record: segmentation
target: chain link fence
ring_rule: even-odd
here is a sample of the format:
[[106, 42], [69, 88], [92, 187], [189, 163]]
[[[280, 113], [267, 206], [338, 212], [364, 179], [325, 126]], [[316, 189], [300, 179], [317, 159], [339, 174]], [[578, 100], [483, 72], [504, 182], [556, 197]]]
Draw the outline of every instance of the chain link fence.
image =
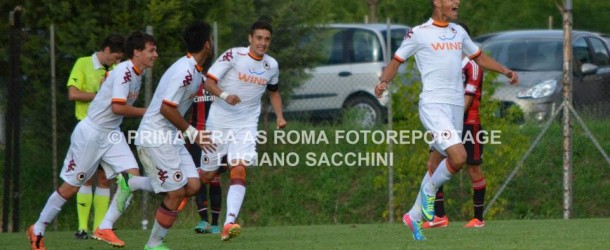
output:
[[[335, 132], [327, 145], [309, 145], [291, 144], [281, 148], [271, 143], [259, 146], [260, 152], [299, 152], [302, 165], [307, 165], [309, 153], [316, 153], [317, 169], [306, 168], [252, 169], [252, 180], [272, 180], [268, 184], [249, 187], [249, 194], [264, 195], [271, 193], [288, 200], [279, 190], [293, 191], [303, 195], [295, 205], [277, 201], [274, 205], [251, 198], [244, 205], [244, 221], [259, 225], [290, 223], [365, 223], [391, 220], [410, 207], [425, 166], [426, 145], [422, 143], [415, 145], [395, 144], [395, 175], [388, 176], [388, 166], [366, 166], [366, 162], [347, 170], [351, 175], [342, 175], [348, 163], [347, 153], [379, 153], [387, 151], [387, 143], [371, 145], [360, 141], [353, 144], [345, 140], [337, 140]], [[409, 129], [421, 129], [417, 115], [405, 116], [406, 111], [417, 114], [415, 96], [408, 94], [418, 89], [401, 89], [418, 80], [417, 74], [405, 64], [399, 70], [400, 77], [394, 82], [393, 108], [396, 113], [388, 115], [389, 94], [380, 99], [374, 97], [373, 88], [391, 55], [399, 46], [408, 26], [392, 24], [388, 35], [387, 25], [366, 25], [330, 26], [320, 48], [321, 58], [320, 64], [309, 71], [311, 77], [295, 89], [286, 103], [285, 111], [294, 127], [289, 127], [291, 131], [322, 130], [369, 131], [386, 130], [387, 121], [397, 122], [394, 130]], [[521, 123], [543, 123], [559, 108], [562, 100], [562, 50], [561, 35], [549, 34], [548, 38], [527, 40], [518, 39], [513, 42], [505, 40], [495, 42], [493, 36], [483, 43], [483, 48], [499, 61], [521, 73], [521, 84], [517, 86], [485, 86], [485, 91], [494, 89], [494, 94], [488, 98], [502, 102], [494, 115], [501, 117], [510, 116], [514, 126], [501, 128], [512, 130], [508, 135], [518, 137]], [[22, 211], [23, 218], [34, 218], [45, 201], [38, 193], [48, 194], [53, 187], [53, 178], [57, 178], [59, 172], [48, 169], [51, 157], [50, 146], [51, 136], [49, 130], [42, 130], [40, 124], [48, 124], [51, 110], [47, 85], [51, 80], [47, 70], [25, 71], [23, 100], [29, 100], [21, 117], [26, 159], [21, 163], [23, 171], [44, 170], [27, 176], [22, 184], [26, 189], [20, 195], [23, 207], [36, 208]], [[607, 42], [600, 43], [593, 36], [574, 38], [575, 69], [574, 78], [574, 106], [584, 117], [605, 120], [610, 113], [610, 71]], [[75, 123], [72, 103], [67, 100], [67, 89], [65, 85], [71, 67], [78, 56], [57, 51], [58, 64], [57, 79], [58, 140], [57, 145], [61, 163], [68, 145], [70, 134]], [[502, 154], [503, 160], [489, 160], [490, 164], [498, 169], [489, 170], [490, 193], [508, 176], [510, 167], [517, 165], [519, 159], [506, 157], [507, 148], [516, 148], [524, 152], [536, 136], [524, 140], [510, 141], [494, 150], [486, 151], [490, 156]], [[49, 51], [49, 34], [45, 31], [28, 31], [29, 41], [23, 55], [28, 66], [35, 64], [48, 65]], [[448, 185], [459, 187], [461, 202], [453, 213], [463, 215], [469, 213], [469, 185], [462, 185], [466, 177], [461, 176]], [[151, 215], [137, 210], [145, 209], [158, 201], [154, 196], [150, 201], [135, 202], [133, 212], [124, 216], [144, 221]], [[324, 168], [321, 154], [343, 152], [340, 164], [328, 163], [336, 168]], [[58, 220], [60, 224], [73, 226], [76, 222], [74, 207], [67, 203], [63, 213], [73, 216], [61, 216]], [[175, 58], [182, 56], [179, 52], [164, 53], [164, 67], [156, 67], [154, 76], [160, 76]], [[299, 214], [303, 210], [319, 214], [310, 221], [297, 221], [287, 214]], [[191, 206], [180, 221], [189, 225], [197, 221], [195, 209]], [[124, 129], [137, 129], [138, 119], [126, 119]], [[500, 214], [508, 206], [508, 201], [499, 199], [499, 208], [489, 215]], [[308, 123], [312, 119], [329, 121], [330, 126], [317, 127]], [[395, 203], [387, 204], [395, 195], [383, 188], [396, 183], [401, 184], [390, 188], [397, 191]], [[274, 179], [273, 175], [286, 177], [286, 182]], [[349, 107], [357, 111], [355, 116], [350, 118]], [[495, 82], [507, 82], [501, 75]], [[275, 213], [264, 214], [270, 206]], [[338, 184], [327, 184], [333, 177]], [[149, 103], [141, 97], [138, 104]], [[8, 91], [5, 95], [21, 95]], [[293, 186], [296, 182], [304, 188]], [[283, 183], [289, 187], [272, 183]], [[340, 127], [334, 126], [341, 120]]]

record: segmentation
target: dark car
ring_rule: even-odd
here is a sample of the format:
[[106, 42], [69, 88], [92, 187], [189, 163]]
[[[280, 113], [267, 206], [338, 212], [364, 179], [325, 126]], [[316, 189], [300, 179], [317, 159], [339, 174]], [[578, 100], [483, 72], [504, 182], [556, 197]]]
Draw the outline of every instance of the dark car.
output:
[[[482, 41], [482, 49], [502, 64], [519, 73], [520, 79], [520, 84], [516, 86], [501, 85], [497, 88], [493, 98], [503, 101], [503, 107], [509, 107], [516, 104], [521, 108], [528, 119], [544, 120], [562, 103], [563, 71], [563, 30], [524, 30], [522, 31], [509, 31], [496, 33], [482, 36], [484, 39], [473, 39]], [[573, 55], [573, 104], [577, 109], [591, 111], [603, 115], [607, 114], [610, 106], [610, 68], [609, 45], [602, 37], [595, 33], [583, 31], [573, 31], [572, 37]], [[506, 82], [503, 76], [499, 76], [497, 82]]]

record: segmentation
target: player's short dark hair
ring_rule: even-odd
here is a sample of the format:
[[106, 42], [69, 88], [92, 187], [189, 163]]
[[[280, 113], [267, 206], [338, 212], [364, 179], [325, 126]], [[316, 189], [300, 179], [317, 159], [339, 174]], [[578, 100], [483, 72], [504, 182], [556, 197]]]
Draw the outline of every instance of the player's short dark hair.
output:
[[210, 39], [211, 28], [209, 24], [201, 21], [196, 21], [185, 28], [183, 35], [183, 39], [185, 43], [188, 52], [198, 52], [202, 50], [206, 42], [211, 40]]
[[253, 35], [255, 30], [261, 29], [264, 30], [268, 30], [272, 35], [273, 33], [273, 31], [272, 26], [270, 22], [262, 18], [253, 23], [250, 29], [250, 35]]
[[465, 23], [460, 22], [456, 22], [456, 24], [462, 27], [466, 32], [470, 37], [470, 31], [468, 27]]
[[136, 50], [140, 50], [140, 51], [145, 49], [147, 43], [151, 43], [156, 46], [156, 41], [154, 37], [151, 35], [138, 31], [131, 33], [127, 39], [126, 39], [124, 48], [124, 52], [127, 57], [131, 59], [134, 55], [133, 51]]
[[111, 34], [103, 40], [100, 46], [100, 51], [105, 49], [107, 47], [109, 48], [111, 53], [122, 53], [124, 47], [125, 39], [123, 36], [116, 34]]

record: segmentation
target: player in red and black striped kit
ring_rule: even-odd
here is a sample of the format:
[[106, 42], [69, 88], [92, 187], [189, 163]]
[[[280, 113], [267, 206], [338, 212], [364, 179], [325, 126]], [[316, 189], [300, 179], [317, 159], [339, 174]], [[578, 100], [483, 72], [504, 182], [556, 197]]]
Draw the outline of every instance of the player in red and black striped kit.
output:
[[[220, 179], [220, 173], [224, 172], [226, 168], [222, 167], [218, 169], [218, 174], [208, 183], [202, 183], [199, 191], [196, 196], [196, 201], [197, 207], [201, 220], [194, 228], [195, 232], [203, 234], [208, 233], [219, 234], [221, 230], [218, 225], [219, 216], [222, 203], [222, 193]], [[204, 84], [201, 85], [194, 99], [191, 108], [191, 115], [190, 124], [198, 130], [204, 130], [210, 107], [216, 96], [210, 94], [204, 90]], [[199, 147], [192, 145], [187, 145], [187, 148], [193, 159], [197, 168], [201, 167], [201, 157], [202, 151]], [[210, 223], [208, 212], [208, 185], [209, 187], [209, 196], [212, 219]], [[207, 70], [211, 64], [212, 60], [203, 67]], [[226, 159], [223, 159], [223, 163], [226, 163]]]
[[[484, 198], [486, 190], [486, 181], [482, 172], [481, 168], [483, 152], [482, 135], [481, 131], [483, 131], [480, 120], [479, 109], [481, 98], [483, 78], [483, 72], [482, 68], [469, 58], [465, 57], [462, 63], [465, 95], [465, 103], [464, 124], [462, 132], [462, 140], [467, 153], [467, 158], [468, 172], [471, 178], [473, 191], [474, 218], [467, 223], [464, 227], [470, 228], [477, 227], [484, 227], [485, 225], [483, 218], [484, 204]], [[444, 209], [444, 196], [442, 185], [437, 191], [435, 203], [435, 216], [433, 221], [426, 222], [421, 226], [425, 228], [446, 227], [449, 222]], [[469, 34], [469, 30], [464, 24], [460, 24]]]

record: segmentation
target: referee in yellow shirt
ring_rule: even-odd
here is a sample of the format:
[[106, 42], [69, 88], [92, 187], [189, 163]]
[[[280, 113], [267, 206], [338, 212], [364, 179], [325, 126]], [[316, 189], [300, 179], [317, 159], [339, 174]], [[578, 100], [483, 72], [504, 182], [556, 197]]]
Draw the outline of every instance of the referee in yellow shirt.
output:
[[[69, 100], [75, 101], [75, 116], [79, 121], [85, 118], [90, 103], [94, 98], [100, 87], [103, 82], [115, 65], [120, 62], [123, 57], [123, 48], [125, 39], [119, 35], [109, 35], [102, 43], [98, 51], [90, 56], [78, 58], [72, 70], [67, 83], [69, 96]], [[78, 231], [74, 234], [77, 239], [88, 239], [88, 221], [91, 207], [94, 206], [94, 223], [93, 228], [97, 228], [103, 219], [108, 209], [110, 198], [110, 193], [108, 183], [104, 172], [100, 166], [97, 173], [97, 181], [95, 191], [92, 187], [95, 178], [91, 178], [82, 186], [77, 194]]]

